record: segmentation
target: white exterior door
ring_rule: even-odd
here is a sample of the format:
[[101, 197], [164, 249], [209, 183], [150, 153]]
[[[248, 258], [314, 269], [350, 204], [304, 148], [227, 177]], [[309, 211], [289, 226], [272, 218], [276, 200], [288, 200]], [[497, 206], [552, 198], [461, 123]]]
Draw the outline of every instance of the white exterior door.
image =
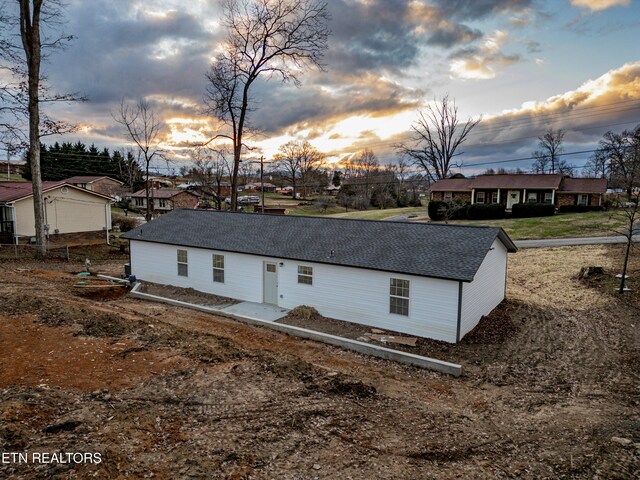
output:
[[507, 194], [507, 209], [511, 209], [514, 204], [519, 203], [520, 203], [520, 191], [518, 190], [509, 190]]
[[263, 267], [263, 303], [278, 305], [278, 284], [277, 263], [273, 262], [264, 262]]

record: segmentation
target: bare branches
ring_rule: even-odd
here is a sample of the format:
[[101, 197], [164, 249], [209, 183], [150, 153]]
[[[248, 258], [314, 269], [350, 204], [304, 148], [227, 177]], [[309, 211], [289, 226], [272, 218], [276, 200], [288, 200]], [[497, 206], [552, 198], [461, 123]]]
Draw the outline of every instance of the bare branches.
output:
[[150, 188], [149, 179], [149, 171], [151, 162], [155, 156], [161, 157], [163, 152], [160, 148], [160, 137], [161, 129], [163, 124], [154, 110], [152, 109], [147, 101], [141, 98], [133, 105], [128, 104], [123, 97], [121, 101], [118, 112], [112, 115], [115, 121], [124, 128], [125, 137], [134, 143], [144, 160], [145, 168], [145, 182], [146, 204], [147, 209], [146, 216], [147, 221], [152, 218], [153, 207], [149, 199]]
[[212, 64], [207, 76], [208, 84], [204, 99], [208, 113], [215, 117], [231, 130], [228, 134], [220, 134], [216, 137], [232, 138], [234, 159], [232, 175], [232, 210], [237, 209], [237, 178], [243, 146], [243, 136], [246, 131], [253, 101], [250, 95], [251, 86], [259, 76], [279, 76], [283, 82], [292, 82], [296, 85], [300, 85], [299, 74], [311, 67], [323, 68], [321, 61], [327, 46], [329, 31], [327, 25], [329, 18], [327, 3], [320, 0], [227, 0], [223, 3], [224, 13], [224, 25], [228, 31], [223, 51]]
[[429, 105], [424, 111], [419, 112], [419, 118], [412, 126], [414, 141], [414, 147], [403, 144], [397, 146], [398, 151], [412, 159], [414, 164], [424, 169], [429, 179], [433, 181], [447, 177], [453, 168], [458, 168], [462, 165], [455, 161], [455, 157], [464, 153], [458, 150], [473, 128], [479, 123], [481, 119], [468, 119], [463, 125], [458, 118], [458, 111], [454, 101], [449, 99], [448, 95], [433, 105]]

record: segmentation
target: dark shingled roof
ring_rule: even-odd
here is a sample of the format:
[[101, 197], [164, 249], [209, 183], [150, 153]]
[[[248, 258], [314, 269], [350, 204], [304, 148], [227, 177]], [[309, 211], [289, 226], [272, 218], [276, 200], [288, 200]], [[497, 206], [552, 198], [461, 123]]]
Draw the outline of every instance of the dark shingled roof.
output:
[[123, 234], [122, 238], [287, 259], [370, 269], [471, 282], [497, 236], [511, 253], [518, 250], [501, 228], [386, 221], [376, 221], [297, 216], [269, 215], [179, 209]]

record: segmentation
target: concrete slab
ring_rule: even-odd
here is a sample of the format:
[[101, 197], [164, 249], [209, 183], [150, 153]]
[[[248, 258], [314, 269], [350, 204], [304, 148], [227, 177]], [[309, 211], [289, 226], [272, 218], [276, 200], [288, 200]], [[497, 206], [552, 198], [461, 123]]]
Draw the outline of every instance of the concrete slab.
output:
[[219, 309], [223, 313], [227, 313], [240, 316], [253, 318], [271, 322], [275, 321], [286, 316], [289, 310], [272, 305], [249, 302], [242, 302], [240, 303], [225, 307]]

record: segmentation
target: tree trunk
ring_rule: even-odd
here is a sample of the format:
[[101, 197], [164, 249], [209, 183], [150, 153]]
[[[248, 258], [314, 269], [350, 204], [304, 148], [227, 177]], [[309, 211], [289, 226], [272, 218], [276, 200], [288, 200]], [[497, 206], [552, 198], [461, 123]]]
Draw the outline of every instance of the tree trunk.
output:
[[627, 244], [623, 267], [622, 275], [619, 289], [618, 293], [623, 295], [625, 286], [627, 269], [628, 265], [628, 261], [632, 244], [633, 236], [633, 230], [631, 230], [627, 239]]
[[150, 197], [149, 174], [149, 170], [150, 162], [146, 160], [146, 168], [145, 172], [146, 176], [145, 183], [146, 208], [145, 220], [149, 222], [152, 218], [152, 207], [150, 201]]
[[241, 144], [234, 146], [234, 163], [231, 181], [231, 199], [230, 210], [236, 212], [238, 206], [237, 202], [238, 192], [237, 188], [239, 167], [240, 162], [241, 148]]
[[33, 17], [31, 14], [28, 1], [22, 0], [20, 4], [21, 16], [21, 35], [27, 61], [28, 75], [28, 96], [29, 132], [29, 149], [28, 154], [32, 177], [34, 213], [34, 222], [36, 242], [36, 255], [41, 258], [47, 254], [44, 214], [44, 201], [42, 195], [42, 182], [41, 175], [39, 126], [40, 122], [39, 111], [39, 91], [41, 56], [41, 43], [39, 27], [41, 0], [34, 2]]

